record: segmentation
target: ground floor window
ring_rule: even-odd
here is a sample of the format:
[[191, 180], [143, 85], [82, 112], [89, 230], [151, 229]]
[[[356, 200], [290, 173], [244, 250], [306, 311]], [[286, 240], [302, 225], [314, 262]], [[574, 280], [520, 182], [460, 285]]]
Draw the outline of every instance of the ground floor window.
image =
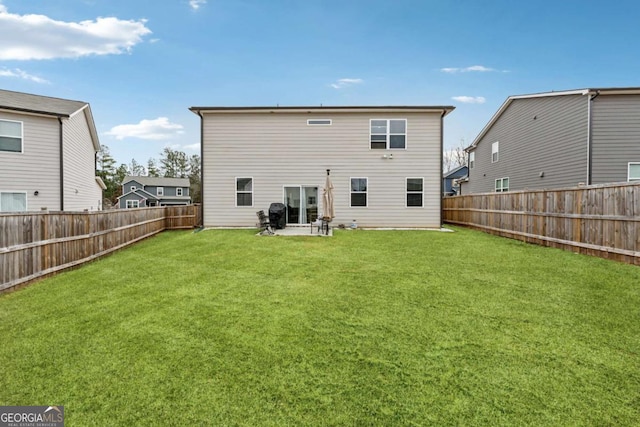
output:
[[127, 200], [126, 203], [126, 208], [138, 208], [139, 206], [139, 201], [137, 200]]
[[504, 178], [500, 178], [495, 180], [495, 191], [498, 192], [504, 192], [509, 191], [509, 179], [510, 178], [506, 177]]
[[368, 178], [351, 178], [350, 191], [350, 207], [366, 207], [367, 205], [368, 182]]
[[424, 193], [423, 188], [423, 178], [406, 178], [406, 207], [423, 207], [423, 198]]
[[636, 162], [630, 162], [628, 165], [628, 181], [640, 181], [640, 162], [634, 163]]
[[21, 212], [27, 210], [27, 199], [26, 192], [0, 192], [0, 212]]
[[246, 178], [236, 178], [236, 207], [248, 206], [249, 207], [253, 206], [253, 178], [248, 177]]

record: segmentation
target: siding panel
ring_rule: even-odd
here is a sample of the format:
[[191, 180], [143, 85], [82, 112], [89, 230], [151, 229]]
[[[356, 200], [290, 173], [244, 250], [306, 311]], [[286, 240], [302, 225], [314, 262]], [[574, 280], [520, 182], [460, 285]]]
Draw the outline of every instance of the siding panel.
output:
[[[330, 169], [334, 187], [336, 217], [333, 224], [349, 223], [355, 218], [361, 226], [390, 227], [440, 227], [441, 179], [440, 115], [436, 113], [376, 114], [351, 113], [313, 114], [313, 118], [333, 119], [332, 126], [307, 126], [308, 115], [303, 113], [277, 114], [208, 114], [204, 111], [204, 221], [206, 226], [254, 226], [257, 220], [255, 212], [261, 209], [266, 211], [271, 203], [283, 201], [284, 185], [318, 186], [320, 199], [326, 176], [326, 169]], [[371, 118], [407, 118], [407, 150], [370, 150], [369, 145], [369, 122]], [[423, 208], [405, 208], [405, 177], [424, 177], [425, 204]], [[369, 177], [368, 207], [351, 208], [349, 204], [350, 196], [350, 177]], [[254, 177], [254, 205], [250, 207], [235, 207], [235, 177]], [[383, 159], [382, 155], [393, 153], [393, 159]]]

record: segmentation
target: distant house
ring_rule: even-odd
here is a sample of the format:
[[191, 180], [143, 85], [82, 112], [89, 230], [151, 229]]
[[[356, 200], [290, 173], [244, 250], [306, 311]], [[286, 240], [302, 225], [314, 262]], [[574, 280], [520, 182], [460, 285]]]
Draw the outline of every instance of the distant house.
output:
[[440, 227], [442, 190], [442, 134], [444, 117], [454, 109], [449, 106], [346, 106], [336, 107], [324, 106], [296, 107], [192, 107], [191, 111], [199, 115], [202, 121], [202, 173], [204, 226], [248, 227], [256, 224], [256, 211], [269, 209], [271, 203], [284, 203], [286, 207], [286, 223], [291, 225], [308, 223], [322, 213], [322, 201], [327, 169], [332, 179], [335, 216], [333, 224], [350, 224], [355, 220], [362, 227]]
[[89, 103], [9, 91], [0, 90], [0, 212], [53, 210], [58, 211], [93, 211], [102, 209], [102, 192], [106, 187], [100, 178], [96, 176], [95, 157], [100, 145]]
[[118, 208], [130, 208], [179, 205], [189, 205], [192, 201], [189, 193], [190, 183], [189, 178], [172, 178], [158, 177], [136, 176], [128, 176], [123, 180], [122, 189], [122, 195], [118, 199]]
[[509, 97], [491, 119], [467, 150], [469, 154], [469, 180], [463, 185], [464, 193], [497, 192], [526, 189], [571, 187], [583, 184], [600, 184], [627, 181], [640, 181], [640, 88], [601, 88], [542, 93]]
[[453, 169], [447, 172], [443, 176], [443, 188], [444, 196], [451, 196], [455, 195], [460, 194], [458, 183], [458, 180], [467, 176], [468, 172], [468, 167], [464, 165]]

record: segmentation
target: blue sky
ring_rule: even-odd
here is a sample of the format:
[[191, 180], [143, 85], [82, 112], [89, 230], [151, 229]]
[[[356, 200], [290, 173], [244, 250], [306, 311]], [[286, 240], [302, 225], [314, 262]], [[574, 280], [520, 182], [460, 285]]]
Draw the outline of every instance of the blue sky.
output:
[[519, 1], [387, 0], [298, 1], [262, 0], [0, 0], [0, 88], [90, 102], [102, 144], [107, 144], [118, 163], [127, 163], [133, 158], [145, 164], [149, 157], [158, 158], [165, 145], [191, 154], [199, 152], [199, 118], [187, 110], [191, 106], [324, 105], [455, 105], [457, 109], [445, 119], [445, 148], [470, 143], [509, 95], [593, 87], [619, 87], [640, 86], [639, 24], [640, 4], [634, 1]]

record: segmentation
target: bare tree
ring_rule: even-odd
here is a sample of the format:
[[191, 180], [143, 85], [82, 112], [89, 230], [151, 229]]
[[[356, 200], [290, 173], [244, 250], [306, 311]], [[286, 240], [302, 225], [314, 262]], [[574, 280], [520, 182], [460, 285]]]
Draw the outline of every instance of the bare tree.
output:
[[467, 165], [468, 155], [465, 151], [466, 145], [464, 139], [461, 139], [458, 145], [452, 148], [445, 149], [443, 153], [443, 172], [447, 172], [460, 166]]

